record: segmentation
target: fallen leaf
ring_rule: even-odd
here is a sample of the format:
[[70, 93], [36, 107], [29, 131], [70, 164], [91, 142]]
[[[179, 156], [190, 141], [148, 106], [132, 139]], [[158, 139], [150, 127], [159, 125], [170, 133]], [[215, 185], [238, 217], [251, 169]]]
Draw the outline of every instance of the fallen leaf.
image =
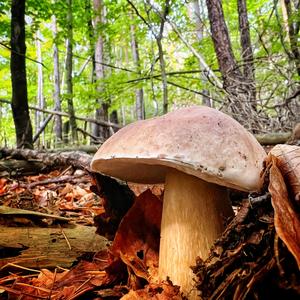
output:
[[120, 299], [122, 300], [142, 300], [140, 299], [147, 300], [178, 300], [183, 299], [180, 294], [180, 289], [178, 286], [174, 286], [171, 282], [164, 281], [163, 283], [157, 284], [153, 283], [148, 285], [143, 289], [137, 290], [136, 291], [130, 290], [131, 291]]
[[278, 235], [283, 241], [296, 260], [299, 268], [300, 268], [300, 220], [299, 215], [296, 211], [294, 205], [290, 202], [288, 191], [284, 179], [278, 166], [278, 159], [274, 155], [270, 154], [267, 159], [271, 165], [270, 169], [269, 186], [269, 191], [271, 195], [272, 199], [272, 205], [274, 209], [274, 223], [276, 231]]
[[6, 193], [6, 189], [7, 179], [5, 178], [0, 178], [0, 195], [4, 195], [2, 194]]
[[158, 264], [160, 233], [160, 229], [162, 210], [162, 203], [156, 196], [152, 194], [149, 189], [137, 197], [133, 205], [121, 221], [112, 246], [112, 253], [117, 256], [119, 256], [122, 260], [136, 275], [149, 281], [152, 278], [157, 276]]
[[271, 154], [277, 157], [277, 164], [287, 184], [290, 189], [293, 196], [298, 205], [300, 206], [300, 146], [287, 145], [283, 144], [284, 145], [277, 145], [271, 150]]

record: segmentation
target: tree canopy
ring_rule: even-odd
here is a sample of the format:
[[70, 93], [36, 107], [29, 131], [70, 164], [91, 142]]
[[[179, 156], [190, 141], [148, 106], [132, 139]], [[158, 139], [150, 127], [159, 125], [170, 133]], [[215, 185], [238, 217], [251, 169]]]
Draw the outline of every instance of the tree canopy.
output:
[[[75, 115], [123, 125], [143, 117], [149, 118], [182, 106], [205, 103], [205, 97], [209, 98], [209, 105], [230, 113], [247, 128], [256, 133], [265, 133], [271, 131], [289, 131], [299, 119], [299, 85], [300, 67], [299, 32], [299, 2], [294, 0], [274, 1], [241, 1], [194, 0], [190, 1], [160, 0], [121, 0], [115, 1], [101, 0], [79, 0], [65, 1], [27, 0], [25, 13], [26, 47], [26, 69], [29, 106], [47, 110], [60, 110], [69, 114], [68, 99], [72, 99]], [[10, 146], [16, 145], [10, 104], [12, 97], [10, 65], [11, 45], [11, 1], [5, 0], [0, 3], [0, 72], [1, 78], [0, 101], [0, 144]], [[216, 34], [213, 29], [214, 21], [210, 7], [220, 4], [222, 9], [236, 69], [230, 69], [226, 75], [219, 57]], [[251, 86], [255, 94], [253, 114], [248, 112], [240, 120], [234, 107], [240, 111], [250, 99], [241, 97], [241, 90], [249, 91], [250, 86], [244, 76], [240, 78], [242, 87], [232, 99], [231, 90], [226, 87], [226, 76], [236, 83], [237, 79], [232, 72], [237, 70], [244, 74], [247, 65], [252, 65], [253, 74]], [[96, 142], [97, 138], [88, 121], [76, 120], [80, 143], [88, 143], [90, 138]], [[39, 145], [46, 147], [52, 146], [55, 140], [54, 125], [56, 119], [52, 118], [46, 125], [43, 135], [38, 137]], [[242, 39], [241, 10], [238, 6], [245, 4], [252, 56], [247, 55], [249, 48]], [[55, 46], [57, 50], [61, 109], [56, 107], [54, 93], [55, 88], [54, 51]], [[37, 132], [48, 115], [31, 109], [33, 133]], [[71, 77], [72, 90], [67, 88], [68, 76], [67, 60], [70, 29], [72, 33]], [[67, 128], [69, 118], [62, 115], [62, 121]], [[97, 67], [102, 66], [102, 75], [97, 74]], [[102, 109], [102, 114], [94, 115], [97, 108]], [[108, 136], [116, 129], [109, 127]], [[137, 105], [137, 101], [143, 101], [142, 107]], [[72, 21], [68, 16], [68, 11], [71, 11]], [[218, 31], [222, 38], [225, 33]], [[94, 45], [102, 43], [100, 48]], [[101, 6], [96, 10], [96, 4]]]

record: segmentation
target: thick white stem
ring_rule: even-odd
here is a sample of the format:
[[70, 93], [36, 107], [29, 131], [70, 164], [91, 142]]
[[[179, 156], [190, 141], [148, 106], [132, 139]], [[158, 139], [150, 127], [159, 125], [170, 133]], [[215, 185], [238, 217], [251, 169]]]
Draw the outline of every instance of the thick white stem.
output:
[[168, 275], [173, 283], [181, 286], [182, 290], [188, 297], [188, 299], [197, 299], [196, 290], [192, 291], [194, 283], [193, 278], [194, 276], [189, 266], [195, 265], [197, 256], [206, 259], [210, 249], [214, 242], [220, 235], [224, 229], [224, 220], [233, 214], [226, 188], [213, 184], [175, 170], [168, 172], [166, 179], [162, 219], [159, 261], [159, 271], [160, 279], [165, 279]]

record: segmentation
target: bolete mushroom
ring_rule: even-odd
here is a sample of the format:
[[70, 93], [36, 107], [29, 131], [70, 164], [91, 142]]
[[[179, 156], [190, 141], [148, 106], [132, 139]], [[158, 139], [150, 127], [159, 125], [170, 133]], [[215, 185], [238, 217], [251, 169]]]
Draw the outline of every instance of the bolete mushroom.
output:
[[264, 150], [252, 135], [237, 122], [233, 119], [220, 111], [206, 107], [196, 106], [177, 110], [156, 118], [136, 122], [128, 125], [117, 132], [103, 144], [93, 158], [91, 165], [92, 170], [130, 182], [141, 183], [165, 183], [159, 259], [159, 270], [160, 278], [164, 279], [169, 276], [173, 283], [181, 286], [182, 290], [187, 294], [191, 291], [193, 284], [193, 275], [190, 266], [195, 264], [196, 257], [207, 258], [210, 248], [223, 231], [225, 219], [233, 214], [226, 187], [232, 188], [244, 191], [255, 191], [260, 189], [261, 185], [260, 175], [263, 161], [266, 155]]

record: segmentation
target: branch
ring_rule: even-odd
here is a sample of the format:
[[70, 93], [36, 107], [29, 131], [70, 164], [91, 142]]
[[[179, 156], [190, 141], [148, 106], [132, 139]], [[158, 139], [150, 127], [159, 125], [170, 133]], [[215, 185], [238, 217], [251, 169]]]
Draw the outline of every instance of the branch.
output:
[[[179, 31], [176, 25], [166, 17], [165, 20], [172, 28], [179, 38], [185, 45], [196, 57], [199, 61], [205, 71], [204, 74], [207, 78], [212, 77], [217, 87], [223, 90], [223, 85], [222, 83], [214, 73], [212, 70], [205, 61], [205, 60], [201, 54], [196, 51], [194, 47], [189, 44]], [[152, 7], [161, 18], [165, 17], [163, 16], [162, 16], [160, 12], [151, 4]]]
[[155, 31], [154, 33], [152, 26], [146, 21], [146, 20], [139, 12], [135, 5], [129, 0], [127, 0], [127, 3], [132, 7], [136, 14], [145, 24], [150, 30], [155, 37], [156, 37]]
[[[122, 128], [121, 127], [120, 125], [110, 122], [100, 120], [96, 120], [91, 118], [87, 118], [79, 116], [75, 116], [75, 119], [88, 122], [93, 123], [104, 126], [111, 127], [118, 129]], [[39, 111], [50, 114], [55, 115], [59, 115], [65, 117], [70, 117], [68, 113], [50, 110], [38, 108], [38, 107], [29, 106], [29, 109], [36, 110], [34, 111]], [[5, 99], [0, 99], [0, 102], [4, 103], [11, 104], [10, 101], [9, 101]]]
[[27, 56], [21, 53], [14, 50], [12, 50], [12, 48], [8, 46], [1, 42], [0, 41], [0, 45], [9, 50], [9, 51], [14, 53], [20, 56], [22, 56], [29, 60], [41, 65], [45, 68], [48, 69], [42, 62], [38, 61]]

